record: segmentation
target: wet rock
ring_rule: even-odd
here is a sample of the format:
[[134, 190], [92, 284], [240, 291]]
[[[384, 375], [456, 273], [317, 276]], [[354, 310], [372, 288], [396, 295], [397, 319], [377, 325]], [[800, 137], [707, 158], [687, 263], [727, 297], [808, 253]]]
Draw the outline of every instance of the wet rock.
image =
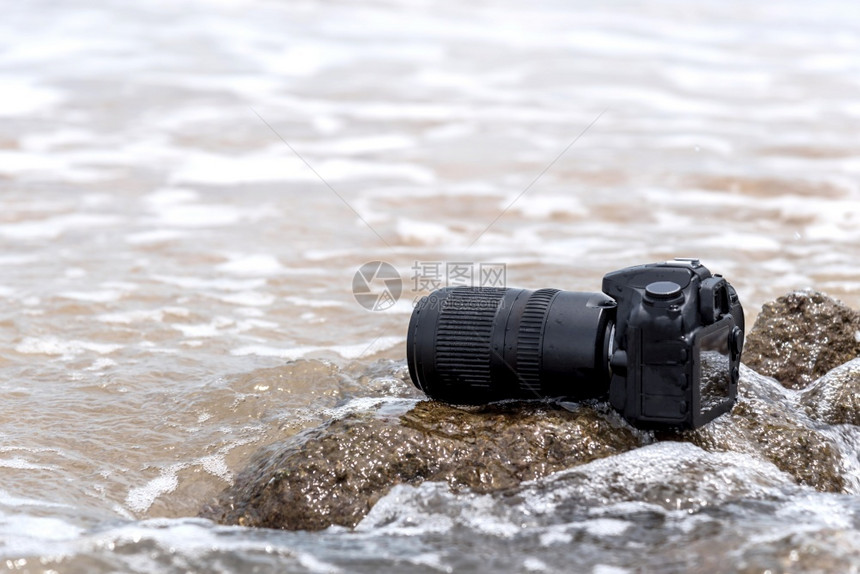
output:
[[[806, 491], [794, 483], [793, 478], [770, 463], [752, 455], [728, 452], [711, 453], [689, 443], [665, 441], [648, 445], [618, 455], [597, 460], [516, 486], [495, 499], [501, 504], [491, 504], [487, 497], [471, 493], [452, 493], [443, 483], [425, 483], [419, 486], [398, 485], [373, 508], [356, 530], [363, 531], [384, 528], [393, 531], [403, 531], [418, 523], [419, 517], [433, 516], [448, 527], [481, 517], [496, 531], [516, 532], [519, 524], [528, 523], [542, 527], [574, 522], [594, 513], [594, 509], [621, 503], [637, 503], [647, 512], [678, 511], [695, 512], [739, 499], [774, 500], [784, 498], [785, 493]], [[492, 507], [495, 516], [485, 516]]]
[[[738, 401], [732, 412], [695, 431], [646, 433], [632, 429], [604, 403], [594, 402], [570, 405], [570, 410], [548, 403], [500, 403], [483, 407], [461, 408], [430, 401], [360, 398], [330, 412], [336, 419], [263, 449], [237, 480], [200, 514], [222, 523], [290, 529], [323, 529], [333, 524], [351, 527], [358, 523], [382, 496], [397, 484], [418, 485], [426, 481], [443, 481], [452, 489], [484, 494], [511, 490], [522, 483], [566, 468], [575, 474], [577, 466], [604, 458], [615, 473], [613, 480], [599, 480], [606, 501], [635, 497], [625, 484], [636, 489], [636, 480], [619, 455], [654, 441], [688, 442], [712, 454], [742, 455], [774, 466], [796, 483], [825, 492], [846, 492], [845, 453], [832, 433], [805, 414], [807, 409], [817, 418], [841, 422], [857, 415], [855, 386], [860, 359], [832, 372], [802, 394], [785, 389], [772, 379], [742, 367]], [[668, 500], [674, 508], [685, 508], [697, 500], [720, 499], [718, 491], [729, 496], [744, 494], [729, 487], [736, 481], [715, 467], [712, 459], [699, 459], [693, 450], [677, 457], [679, 465], [659, 464], [675, 474], [637, 493], [644, 500]], [[759, 471], [744, 487], [769, 484]], [[743, 464], [726, 464], [726, 473]]]
[[504, 403], [466, 410], [436, 402], [399, 400], [384, 403], [382, 408], [351, 414], [264, 450], [255, 460], [215, 502], [204, 509], [201, 515], [223, 523], [289, 529], [322, 529], [331, 525], [354, 526], [384, 494], [397, 484], [418, 484], [424, 481], [446, 481], [452, 489], [466, 488], [479, 493], [494, 492], [565, 468], [632, 449], [642, 443], [642, 435], [626, 426], [619, 417], [583, 405], [572, 410], [545, 403]]
[[[549, 403], [513, 402], [466, 408], [414, 399], [402, 362], [379, 363], [369, 370], [340, 374], [349, 403], [325, 412], [333, 420], [267, 447], [201, 515], [223, 523], [290, 529], [321, 529], [333, 525], [354, 526], [396, 485], [417, 486], [427, 482], [441, 482], [454, 492], [503, 493], [505, 498], [522, 489], [521, 484], [562, 470], [577, 486], [567, 493], [552, 476], [544, 481], [543, 505], [554, 499], [596, 499], [608, 504], [620, 500], [640, 500], [677, 509], [697, 509], [711, 501], [750, 496], [760, 498], [783, 486], [787, 477], [797, 485], [831, 493], [854, 492], [860, 483], [851, 476], [857, 466], [850, 426], [835, 428], [834, 424], [857, 425], [860, 413], [860, 358], [838, 367], [835, 362], [853, 359], [857, 350], [854, 334], [860, 323], [857, 313], [817, 292], [792, 293], [766, 306], [748, 339], [745, 359], [788, 385], [807, 385], [818, 374], [825, 375], [799, 393], [745, 366], [741, 369], [738, 401], [732, 412], [695, 431], [647, 433], [630, 428], [606, 403], [596, 401], [562, 406]], [[625, 463], [625, 453], [657, 440], [671, 444], [647, 452], [662, 455], [648, 464], [667, 476], [650, 474]], [[384, 400], [361, 395], [369, 387]], [[753, 469], [746, 478], [735, 471], [746, 467]]]
[[800, 402], [810, 416], [816, 420], [829, 424], [845, 424], [860, 425], [860, 359], [855, 359], [829, 372], [802, 392]]
[[817, 291], [800, 291], [791, 293], [764, 305], [746, 339], [743, 358], [745, 364], [762, 374], [773, 377], [789, 388], [803, 388], [832, 369], [860, 355], [860, 314], [837, 300]]
[[528, 514], [554, 514], [554, 520], [566, 520], [565, 514], [584, 506], [603, 505], [622, 502], [641, 502], [672, 510], [694, 511], [741, 498], [773, 498], [794, 486], [791, 475], [783, 473], [770, 463], [751, 455], [732, 452], [710, 452], [688, 443], [664, 441], [645, 446], [636, 450], [562, 471], [517, 490], [517, 496], [522, 497]]
[[771, 380], [747, 368], [743, 368], [739, 389], [738, 402], [730, 413], [699, 429], [679, 433], [677, 439], [689, 441], [709, 451], [728, 451], [757, 454], [792, 476], [799, 484], [808, 485], [820, 491], [833, 492], [842, 492], [846, 486], [842, 473], [842, 453], [834, 439], [812, 425], [785, 390]]
[[596, 572], [601, 570], [640, 572], [856, 572], [860, 532], [855, 525], [860, 507], [857, 497], [820, 493], [793, 483], [793, 478], [754, 456], [734, 453], [708, 453], [690, 444], [662, 442], [596, 461], [525, 484], [497, 496], [450, 492], [445, 483], [425, 483], [419, 486], [399, 485], [384, 497], [355, 529], [366, 536], [414, 542], [419, 549], [440, 548], [444, 557], [453, 532], [478, 552], [458, 553], [458, 563], [442, 562], [452, 571], [529, 571], [529, 557], [539, 557], [548, 572]]

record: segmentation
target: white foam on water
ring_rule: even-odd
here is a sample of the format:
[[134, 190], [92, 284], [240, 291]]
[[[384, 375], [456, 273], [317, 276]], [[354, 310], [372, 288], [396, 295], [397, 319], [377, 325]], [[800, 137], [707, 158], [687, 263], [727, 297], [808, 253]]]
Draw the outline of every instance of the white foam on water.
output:
[[[822, 429], [822, 433], [831, 438], [838, 446], [838, 453], [841, 458], [842, 475], [845, 480], [844, 491], [856, 495], [860, 495], [860, 426], [849, 424], [842, 425], [834, 425], [829, 428]], [[855, 359], [851, 362], [860, 362], [860, 359]]]
[[346, 43], [336, 42], [323, 42], [305, 38], [298, 41], [278, 53], [274, 57], [266, 58], [267, 71], [279, 75], [303, 77], [312, 76], [334, 66], [347, 64], [355, 60], [356, 55], [353, 49]]
[[110, 324], [123, 324], [128, 325], [148, 321], [161, 322], [165, 314], [165, 309], [154, 309], [152, 310], [134, 310], [101, 314], [96, 316], [96, 320]]
[[10, 494], [4, 490], [0, 490], [0, 505], [11, 507], [33, 507], [56, 508], [74, 508], [71, 505], [57, 502], [30, 498], [20, 497]]
[[24, 77], [5, 75], [0, 77], [0, 83], [3, 87], [3, 97], [0, 106], [0, 116], [10, 117], [30, 115], [39, 112], [43, 112], [52, 108], [62, 101], [62, 92], [38, 84]]
[[[312, 261], [322, 261], [332, 259], [351, 257], [355, 256], [355, 250], [339, 248], [337, 249], [309, 249], [302, 252], [302, 258]], [[327, 272], [323, 269], [321, 269], [321, 275]]]
[[[252, 222], [271, 215], [271, 210], [258, 206], [246, 208], [232, 204], [222, 204], [205, 201], [197, 191], [185, 188], [173, 187], [159, 189], [144, 197], [143, 200], [149, 211], [157, 218], [157, 225], [178, 228], [200, 228], [229, 226], [247, 222]], [[156, 231], [154, 237], [158, 240], [164, 236], [165, 231]], [[149, 239], [144, 234], [143, 239]]]
[[125, 294], [121, 291], [113, 290], [95, 290], [93, 291], [65, 291], [58, 293], [58, 296], [63, 298], [86, 302], [103, 303], [119, 300]]
[[422, 566], [427, 566], [434, 570], [451, 573], [454, 570], [443, 563], [442, 556], [437, 552], [426, 552], [408, 557], [410, 563]]
[[474, 134], [476, 129], [474, 124], [467, 124], [458, 122], [456, 123], [447, 123], [438, 127], [428, 129], [424, 133], [424, 139], [429, 141], [438, 140], [444, 141], [447, 140], [457, 140]]
[[731, 231], [716, 236], [705, 238], [695, 241], [695, 244], [704, 247], [717, 247], [725, 245], [731, 245], [736, 249], [743, 251], [758, 252], [779, 252], [784, 250], [784, 244], [779, 240], [756, 234]]
[[697, 153], [712, 155], [716, 154], [731, 157], [735, 151], [735, 147], [729, 139], [721, 138], [699, 134], [681, 134], [672, 136], [665, 136], [659, 139], [659, 147], [670, 149], [685, 149], [692, 150]]
[[37, 240], [54, 239], [70, 231], [88, 231], [93, 228], [114, 226], [121, 223], [122, 219], [113, 215], [98, 214], [77, 213], [73, 214], [59, 215], [38, 220], [28, 220], [12, 223], [0, 224], [0, 236], [4, 236], [10, 239], [23, 240]]
[[316, 308], [335, 307], [345, 307], [345, 302], [335, 300], [313, 299], [309, 299], [304, 297], [294, 296], [286, 296], [283, 300], [299, 306]]
[[[258, 152], [244, 155], [223, 155], [204, 152], [191, 152], [184, 157], [181, 166], [174, 170], [171, 178], [173, 182], [182, 183], [233, 185], [284, 181], [301, 182], [319, 182], [317, 176], [299, 159], [281, 146], [264, 155]], [[338, 180], [337, 175], [327, 173], [323, 176], [328, 180]]]
[[396, 225], [396, 231], [401, 240], [409, 242], [418, 242], [423, 244], [446, 243], [456, 238], [459, 236], [446, 225], [438, 223], [420, 221], [408, 218], [398, 218]]
[[318, 172], [327, 180], [342, 181], [367, 179], [378, 180], [382, 179], [387, 180], [409, 181], [416, 184], [427, 185], [434, 183], [437, 179], [433, 170], [416, 164], [399, 163], [382, 163], [349, 159], [333, 159], [320, 162]]
[[[177, 276], [155, 275], [153, 278], [158, 281], [190, 290], [209, 290], [211, 289], [225, 291], [249, 291], [261, 288], [266, 285], [266, 279], [260, 278], [242, 278], [224, 277], [210, 278], [186, 276]], [[242, 263], [252, 269], [254, 269], [255, 261]], [[271, 265], [271, 261], [260, 261], [263, 266]]]
[[266, 312], [262, 309], [257, 307], [238, 307], [233, 310], [233, 314], [238, 316], [249, 317], [262, 317], [267, 316]]
[[[383, 312], [388, 313], [410, 314], [412, 313], [417, 302], [421, 298], [414, 292], [405, 292], [397, 302], [392, 306], [384, 310]], [[410, 296], [414, 294], [414, 298]]]
[[205, 471], [228, 482], [232, 481], [232, 473], [227, 465], [223, 454], [216, 454], [203, 457], [198, 461]]
[[322, 409], [314, 412], [330, 419], [341, 419], [351, 414], [372, 411], [383, 412], [393, 415], [397, 415], [405, 413], [413, 407], [417, 401], [413, 399], [404, 399], [393, 397], [357, 397], [349, 400], [344, 404], [334, 408]]
[[[431, 88], [453, 88], [461, 92], [473, 95], [494, 98], [505, 97], [493, 84], [491, 76], [477, 77], [473, 74], [462, 72], [455, 72], [438, 69], [422, 69], [412, 76], [412, 82]], [[514, 79], [509, 76], [505, 79]]]
[[47, 466], [34, 464], [20, 457], [14, 457], [9, 459], [0, 459], [0, 468], [4, 468], [24, 470], [57, 470]]
[[276, 295], [269, 293], [265, 293], [257, 291], [248, 291], [235, 293], [217, 297], [221, 301], [235, 305], [255, 307], [264, 307], [269, 306], [276, 301]]
[[631, 525], [629, 522], [621, 520], [608, 518], [596, 518], [582, 523], [582, 527], [590, 534], [597, 537], [614, 536], [618, 536], [624, 533]]
[[248, 214], [232, 205], [204, 204], [179, 204], [160, 210], [157, 215], [160, 224], [179, 227], [217, 227], [237, 224], [242, 221], [249, 219]]
[[368, 357], [380, 352], [394, 347], [405, 342], [405, 337], [399, 336], [384, 336], [371, 341], [369, 344], [361, 343], [353, 345], [342, 345], [328, 347], [333, 351], [348, 359], [358, 359], [362, 357]]
[[80, 539], [86, 530], [59, 518], [34, 516], [23, 514], [10, 514], [0, 513], [0, 556], [5, 556], [22, 566], [28, 562], [24, 558], [24, 564], [20, 564], [20, 556], [27, 555], [62, 554], [65, 549], [65, 545], [56, 543], [72, 542]]
[[414, 497], [422, 494], [429, 498], [437, 496], [440, 487], [447, 489], [447, 485], [426, 482], [417, 486], [405, 485], [396, 485], [372, 507], [370, 511], [355, 527], [356, 532], [380, 532], [391, 535], [411, 536], [429, 533], [441, 533], [450, 532], [455, 525], [454, 519], [446, 515], [412, 509]]
[[277, 357], [289, 360], [295, 360], [310, 354], [326, 351], [330, 351], [338, 354], [347, 359], [359, 359], [365, 357], [370, 357], [377, 353], [391, 348], [404, 342], [405, 338], [401, 336], [384, 336], [370, 342], [353, 345], [340, 345], [326, 346], [310, 345], [284, 349], [265, 345], [249, 345], [240, 347], [231, 351], [232, 355], [241, 356], [254, 355], [268, 357]]
[[177, 473], [187, 465], [183, 464], [175, 464], [161, 470], [160, 475], [153, 479], [143, 486], [131, 488], [125, 500], [125, 505], [135, 512], [141, 513], [147, 511], [159, 496], [172, 492], [178, 487], [178, 478]]
[[220, 264], [216, 266], [216, 270], [223, 272], [239, 275], [261, 275], [266, 276], [280, 273], [285, 269], [277, 258], [271, 255], [265, 254], [236, 254], [229, 256], [229, 261]]
[[214, 337], [219, 335], [220, 328], [211, 322], [210, 324], [193, 325], [179, 324], [172, 324], [171, 328], [181, 331], [185, 337], [198, 338], [207, 338]]
[[252, 355], [264, 357], [275, 357], [284, 359], [290, 361], [300, 358], [308, 354], [320, 351], [325, 348], [318, 346], [312, 346], [294, 347], [286, 349], [263, 345], [247, 345], [231, 350], [231, 355], [238, 356], [247, 356]]
[[567, 525], [553, 525], [540, 535], [539, 539], [541, 546], [551, 546], [555, 544], [565, 545], [570, 543], [573, 539], [573, 535], [570, 533]]
[[[841, 500], [834, 497], [820, 496], [815, 494], [792, 498], [776, 512], [776, 517], [784, 517], [787, 524], [793, 524], [797, 528], [804, 528], [805, 521], [809, 529], [817, 529], [823, 526], [827, 528], [850, 530], [854, 527], [855, 517], [852, 511], [846, 508]], [[801, 522], [796, 520], [797, 515], [803, 516], [805, 520]], [[811, 516], [815, 520], [808, 520]]]
[[78, 13], [62, 21], [67, 25], [52, 25], [48, 22], [40, 32], [50, 35], [52, 42], [37, 42], [32, 47], [13, 40], [25, 38], [14, 33], [19, 32], [10, 26], [6, 31], [4, 57], [6, 61], [33, 67], [64, 61], [64, 58], [76, 59], [103, 50], [123, 48], [124, 44], [120, 39], [107, 33], [97, 36], [85, 32], [105, 22], [96, 11]]
[[168, 188], [160, 188], [148, 194], [142, 198], [144, 202], [157, 209], [167, 206], [183, 204], [200, 200], [200, 193], [194, 189], [175, 187]]
[[492, 496], [471, 493], [457, 494], [450, 492], [445, 482], [425, 482], [416, 486], [406, 485], [397, 485], [376, 503], [372, 509], [356, 527], [356, 531], [374, 532], [390, 535], [410, 536], [448, 532], [458, 524], [471, 530], [497, 538], [511, 539], [524, 530], [524, 526], [510, 521], [504, 515], [499, 513], [496, 500]]
[[124, 238], [127, 243], [134, 245], [147, 245], [172, 241], [182, 239], [188, 237], [188, 232], [182, 231], [175, 229], [156, 229], [128, 234]]
[[337, 574], [344, 571], [342, 569], [330, 563], [323, 561], [309, 553], [304, 552], [300, 552], [295, 554], [299, 564], [313, 573], [322, 574]]
[[33, 152], [45, 152], [52, 151], [61, 146], [67, 146], [71, 144], [91, 144], [97, 142], [97, 137], [95, 132], [77, 128], [61, 127], [55, 130], [44, 132], [31, 132], [24, 135], [20, 140], [20, 145], [22, 149]]
[[124, 347], [122, 345], [74, 340], [68, 341], [51, 336], [47, 336], [42, 338], [32, 337], [27, 337], [15, 347], [16, 351], [22, 354], [33, 354], [56, 355], [67, 357], [72, 357], [83, 353], [89, 351], [101, 354], [110, 354]]
[[200, 338], [206, 338], [215, 337], [221, 334], [225, 328], [235, 326], [235, 320], [225, 317], [216, 317], [207, 324], [187, 324], [179, 323], [171, 324], [170, 327], [181, 332], [185, 337]]
[[[572, 195], [560, 196], [533, 194], [528, 197], [527, 201], [518, 201], [509, 208], [514, 211], [519, 212], [529, 218], [542, 219], [548, 218], [557, 215], [564, 215], [583, 216], [587, 214], [588, 210], [584, 204], [578, 199]], [[512, 198], [503, 202], [500, 209], [508, 207], [514, 198]]]
[[415, 146], [416, 140], [401, 133], [394, 133], [363, 136], [364, 137], [336, 138], [327, 139], [324, 143], [305, 144], [303, 147], [304, 151], [327, 154], [356, 155], [384, 151], [388, 151], [409, 148]]
[[770, 88], [775, 78], [773, 75], [761, 71], [741, 68], [737, 69], [725, 69], [721, 70], [711, 69], [706, 70], [700, 66], [689, 65], [681, 63], [663, 66], [660, 73], [681, 88], [691, 90], [712, 90], [716, 87], [721, 86], [730, 87], [731, 90], [743, 90], [750, 93], [759, 93]]
[[32, 177], [40, 173], [55, 173], [60, 172], [67, 174], [71, 172], [72, 168], [64, 158], [43, 155], [18, 151], [0, 150], [0, 174], [18, 177]]
[[542, 546], [551, 546], [555, 544], [568, 544], [573, 540], [575, 531], [583, 531], [594, 537], [603, 538], [623, 535], [631, 526], [630, 522], [614, 518], [599, 517], [584, 521], [553, 525], [543, 528], [539, 538]]
[[820, 53], [803, 57], [798, 60], [797, 65], [806, 71], [842, 74], [853, 74], [858, 72], [857, 61], [853, 54], [843, 53]]
[[0, 265], [5, 267], [10, 266], [27, 265], [38, 260], [38, 257], [34, 255], [18, 254], [4, 254], [0, 256]]
[[101, 371], [118, 365], [117, 361], [107, 358], [100, 358], [95, 361], [90, 366], [85, 368], [85, 370], [90, 371]]
[[544, 572], [549, 570], [549, 568], [545, 562], [535, 557], [528, 557], [523, 560], [523, 566], [527, 571], [536, 572]]
[[87, 276], [86, 270], [79, 267], [69, 267], [64, 272], [64, 276], [71, 279], [79, 279]]
[[[18, 565], [26, 567], [28, 560], [13, 560], [22, 555], [44, 556], [39, 566], [79, 555], [112, 554], [119, 547], [133, 550], [129, 554], [115, 555], [123, 566], [120, 570], [140, 572], [163, 568], [165, 564], [157, 560], [159, 556], [182, 556], [184, 565], [186, 559], [198, 560], [215, 550], [272, 554], [276, 557], [291, 556], [293, 552], [272, 546], [272, 542], [264, 536], [259, 539], [252, 537], [241, 538], [230, 535], [244, 531], [241, 527], [217, 527], [202, 519], [153, 519], [125, 523], [117, 526], [89, 531], [61, 520], [32, 518], [16, 515], [0, 516], [0, 556], [7, 556]], [[45, 542], [52, 542], [47, 551]]]
[[236, 325], [238, 331], [243, 332], [259, 328], [262, 329], [269, 329], [274, 330], [279, 328], [280, 324], [275, 322], [261, 319], [245, 319], [247, 320], [238, 321]]

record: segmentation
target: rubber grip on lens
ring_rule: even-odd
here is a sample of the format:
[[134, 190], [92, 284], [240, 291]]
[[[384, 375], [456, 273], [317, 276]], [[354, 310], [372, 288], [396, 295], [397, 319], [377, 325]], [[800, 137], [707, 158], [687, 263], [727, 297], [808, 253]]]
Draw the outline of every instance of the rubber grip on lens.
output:
[[451, 388], [462, 393], [464, 389], [489, 389], [492, 384], [490, 371], [491, 351], [490, 340], [492, 335], [495, 316], [501, 300], [505, 293], [505, 289], [497, 288], [483, 289], [452, 289], [439, 312], [436, 334], [436, 371], [438, 375], [438, 384], [445, 388]]

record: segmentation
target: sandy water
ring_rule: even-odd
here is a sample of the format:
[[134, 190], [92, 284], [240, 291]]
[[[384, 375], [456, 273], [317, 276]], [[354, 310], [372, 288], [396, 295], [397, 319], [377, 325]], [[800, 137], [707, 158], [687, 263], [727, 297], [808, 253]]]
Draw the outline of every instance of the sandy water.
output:
[[[222, 528], [192, 518], [203, 501], [223, 488], [256, 448], [379, 397], [414, 395], [396, 376], [361, 376], [377, 360], [403, 361], [406, 322], [415, 296], [415, 263], [505, 263], [507, 285], [596, 290], [605, 271], [677, 256], [696, 256], [736, 285], [751, 321], [762, 302], [795, 288], [816, 287], [860, 308], [860, 12], [851, 2], [751, 6], [746, 3], [620, 3], [606, 9], [562, 2], [484, 4], [408, 1], [349, 3], [259, 1], [103, 2], [30, 2], [5, 8], [0, 28], [0, 376], [4, 408], [0, 426], [0, 566], [35, 571], [302, 569], [312, 571], [476, 568], [474, 547], [496, 548], [502, 570], [558, 569], [572, 557], [527, 529], [510, 547], [511, 532], [492, 530], [504, 509], [435, 495], [437, 513], [457, 514], [449, 529], [398, 532], [371, 517], [357, 533], [292, 534]], [[404, 278], [401, 300], [384, 312], [368, 312], [352, 297], [353, 276], [361, 264], [378, 259], [393, 264]], [[822, 524], [852, 525], [859, 507], [855, 496], [837, 502], [807, 492]], [[593, 527], [596, 549], [581, 548], [584, 570], [624, 572], [624, 563], [598, 560], [600, 534], [619, 532], [605, 522]], [[433, 514], [419, 503], [426, 494], [397, 493], [420, 522]], [[772, 528], [763, 515], [738, 513], [751, 533]], [[648, 513], [628, 516], [637, 529], [648, 529]], [[802, 502], [789, 498], [781, 511], [789, 518]], [[331, 363], [287, 365], [287, 361], [319, 357]]]

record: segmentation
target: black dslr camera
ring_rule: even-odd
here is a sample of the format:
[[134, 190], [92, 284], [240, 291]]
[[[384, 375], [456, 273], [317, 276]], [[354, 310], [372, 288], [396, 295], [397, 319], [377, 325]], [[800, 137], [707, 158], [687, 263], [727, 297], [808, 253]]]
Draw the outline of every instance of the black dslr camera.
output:
[[735, 289], [719, 275], [714, 275], [696, 259], [678, 259], [664, 263], [648, 264], [615, 271], [603, 276], [602, 293], [569, 292], [555, 289], [443, 288], [421, 299], [412, 313], [407, 339], [408, 368], [414, 384], [432, 398], [459, 404], [475, 404], [505, 399], [550, 397], [589, 398], [606, 396], [627, 421], [639, 428], [698, 428], [731, 409], [735, 402], [744, 334], [744, 314]]

